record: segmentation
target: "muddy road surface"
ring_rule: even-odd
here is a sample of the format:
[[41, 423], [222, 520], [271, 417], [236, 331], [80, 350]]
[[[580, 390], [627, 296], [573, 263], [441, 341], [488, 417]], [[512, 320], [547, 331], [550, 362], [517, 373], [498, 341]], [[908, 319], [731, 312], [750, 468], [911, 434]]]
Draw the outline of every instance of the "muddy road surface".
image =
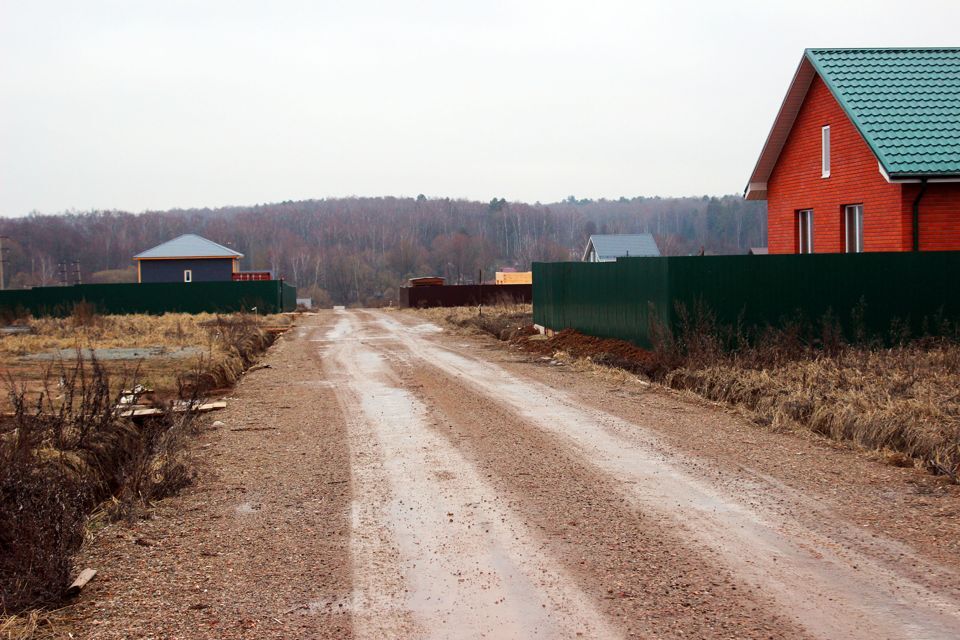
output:
[[[616, 382], [515, 355], [492, 341], [452, 334], [410, 312], [340, 311], [305, 317], [267, 357], [273, 368], [256, 372], [241, 384], [223, 421], [251, 421], [268, 406], [267, 431], [219, 432], [205, 442], [218, 461], [188, 495], [170, 501], [179, 524], [198, 539], [170, 546], [168, 555], [125, 568], [131, 575], [98, 595], [113, 604], [86, 605], [86, 630], [107, 638], [134, 624], [152, 625], [157, 637], [581, 638], [960, 638], [960, 549], [957, 545], [960, 495], [918, 471], [887, 467], [856, 453], [790, 434], [769, 433], [720, 408], [633, 380]], [[183, 584], [203, 586], [201, 594], [173, 608], [173, 616], [197, 618], [164, 634], [157, 586], [141, 574], [176, 565]], [[161, 517], [148, 534], [159, 540], [175, 532]], [[109, 548], [92, 554], [111, 574]], [[210, 554], [192, 563], [189, 555], [202, 547]]]

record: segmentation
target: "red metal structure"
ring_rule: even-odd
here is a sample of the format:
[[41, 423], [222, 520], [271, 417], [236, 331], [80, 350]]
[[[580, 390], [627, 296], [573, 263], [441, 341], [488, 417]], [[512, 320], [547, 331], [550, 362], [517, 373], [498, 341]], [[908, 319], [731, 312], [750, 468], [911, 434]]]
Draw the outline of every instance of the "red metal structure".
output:
[[234, 272], [232, 275], [232, 281], [268, 281], [272, 280], [272, 275], [270, 271], [245, 271], [241, 272]]

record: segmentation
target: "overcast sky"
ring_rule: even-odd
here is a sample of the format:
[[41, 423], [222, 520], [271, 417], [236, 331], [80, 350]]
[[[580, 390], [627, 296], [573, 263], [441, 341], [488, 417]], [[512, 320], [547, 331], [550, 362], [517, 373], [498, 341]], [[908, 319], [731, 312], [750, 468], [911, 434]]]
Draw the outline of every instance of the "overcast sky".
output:
[[805, 46], [959, 46], [960, 2], [931, 0], [805, 1], [661, 1], [403, 1], [101, 0], [0, 0], [0, 215], [102, 208], [131, 210], [240, 204], [353, 195], [418, 195], [550, 202], [563, 198], [737, 193], [742, 189]]

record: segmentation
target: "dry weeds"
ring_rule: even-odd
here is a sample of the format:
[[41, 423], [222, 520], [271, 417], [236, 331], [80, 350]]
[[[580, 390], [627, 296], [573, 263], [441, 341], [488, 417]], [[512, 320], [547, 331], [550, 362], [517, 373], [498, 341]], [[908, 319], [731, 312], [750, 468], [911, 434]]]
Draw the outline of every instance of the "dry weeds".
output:
[[663, 381], [667, 386], [694, 391], [707, 398], [746, 408], [754, 413], [757, 421], [775, 428], [806, 429], [835, 440], [851, 442], [860, 447], [888, 453], [887, 458], [893, 464], [906, 464], [901, 456], [909, 456], [956, 482], [960, 466], [960, 345], [948, 342], [936, 343], [924, 342], [892, 349], [878, 349], [846, 347], [837, 355], [810, 353], [807, 357], [764, 366], [732, 356], [710, 365], [683, 366], [667, 374]]
[[406, 309], [405, 312], [413, 313], [432, 322], [444, 324], [475, 334], [479, 333], [491, 335], [500, 340], [508, 340], [524, 327], [532, 324], [532, 304], [497, 304], [480, 307], [459, 307], [412, 309]]
[[[8, 334], [0, 338], [0, 356], [22, 356], [60, 349], [72, 349], [79, 345], [85, 348], [177, 347], [190, 346], [207, 346], [211, 345], [209, 326], [223, 316], [204, 314], [171, 313], [158, 316], [138, 314], [130, 315], [81, 316], [29, 318], [18, 323], [29, 328], [29, 333]], [[289, 324], [289, 317], [279, 314], [268, 316], [248, 316], [254, 321], [264, 326], [276, 326]]]
[[138, 367], [122, 364], [123, 378], [112, 378], [110, 369], [95, 357], [85, 357], [81, 346], [96, 348], [182, 343], [202, 340], [211, 358], [167, 363], [175, 368], [176, 396], [195, 406], [206, 391], [232, 385], [243, 371], [273, 342], [273, 335], [263, 330], [264, 325], [290, 324], [290, 317], [218, 316], [118, 316], [101, 318], [91, 314], [76, 314], [68, 319], [31, 321], [33, 336], [7, 336], [22, 347], [63, 349], [68, 343], [76, 349], [74, 362], [55, 361], [28, 370], [28, 380], [6, 370], [7, 399], [12, 412], [0, 415], [0, 613], [23, 615], [0, 618], [0, 630], [12, 637], [27, 637], [41, 614], [28, 609], [59, 603], [73, 571], [72, 558], [84, 540], [85, 528], [92, 518], [134, 517], [153, 501], [175, 493], [192, 481], [194, 473], [187, 444], [196, 431], [193, 412], [162, 402], [164, 416], [135, 424], [121, 416], [120, 390], [142, 382]]
[[[151, 348], [160, 353], [133, 360], [105, 360], [101, 363], [115, 381], [129, 376], [134, 368], [138, 369], [138, 377], [141, 383], [156, 390], [160, 397], [168, 397], [180, 387], [184, 373], [199, 370], [208, 372], [206, 388], [226, 387], [234, 383], [241, 370], [248, 364], [239, 353], [259, 353], [266, 345], [237, 345], [236, 317], [259, 327], [290, 325], [291, 317], [283, 314], [259, 316], [237, 314], [224, 316], [211, 314], [117, 315], [100, 316], [93, 314], [75, 313], [65, 318], [28, 318], [17, 322], [29, 329], [28, 333], [0, 334], [0, 376], [15, 378], [18, 382], [27, 384], [30, 391], [36, 394], [40, 389], [40, 382], [47, 374], [50, 363], [37, 360], [27, 360], [24, 356], [78, 349]], [[202, 350], [202, 358], [167, 357], [166, 353], [186, 346]], [[248, 340], [269, 341], [269, 337], [261, 331], [246, 333]], [[0, 400], [0, 410], [5, 410], [4, 403]]]

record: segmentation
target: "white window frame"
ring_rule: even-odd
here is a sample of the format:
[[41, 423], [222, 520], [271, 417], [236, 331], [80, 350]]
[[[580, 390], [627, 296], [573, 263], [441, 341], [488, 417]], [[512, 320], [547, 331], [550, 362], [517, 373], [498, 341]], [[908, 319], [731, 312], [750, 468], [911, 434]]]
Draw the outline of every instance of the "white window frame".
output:
[[[844, 206], [844, 226], [845, 248], [846, 253], [863, 253], [863, 204], [853, 204]], [[854, 246], [851, 248], [851, 235], [850, 233], [851, 217], [853, 221], [853, 226]]]
[[[814, 237], [813, 226], [814, 222], [813, 209], [803, 209], [797, 211], [798, 229], [798, 254], [813, 254], [813, 241]], [[805, 220], [806, 222], [806, 230], [805, 227]]]
[[192, 269], [185, 269], [183, 272], [183, 279], [184, 283], [188, 283], [192, 282]]
[[821, 178], [829, 178], [831, 171], [831, 143], [830, 126], [826, 125], [822, 127], [821, 134]]

